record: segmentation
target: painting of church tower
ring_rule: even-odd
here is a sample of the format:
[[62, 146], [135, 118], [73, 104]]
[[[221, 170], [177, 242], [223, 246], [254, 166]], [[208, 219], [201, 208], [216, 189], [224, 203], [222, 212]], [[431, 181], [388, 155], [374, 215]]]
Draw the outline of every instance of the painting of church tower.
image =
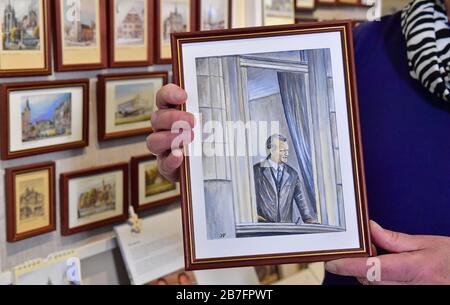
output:
[[170, 34], [175, 33], [182, 32], [186, 32], [188, 29], [187, 21], [188, 23], [188, 7], [187, 9], [188, 4], [183, 4], [177, 2], [173, 3], [168, 3], [165, 11], [169, 14], [165, 15], [163, 26], [163, 40], [167, 42], [170, 41]]
[[87, 46], [91, 47], [96, 45], [96, 5], [94, 1], [90, 0], [64, 0], [65, 24], [64, 23], [65, 41], [65, 47], [83, 47]]

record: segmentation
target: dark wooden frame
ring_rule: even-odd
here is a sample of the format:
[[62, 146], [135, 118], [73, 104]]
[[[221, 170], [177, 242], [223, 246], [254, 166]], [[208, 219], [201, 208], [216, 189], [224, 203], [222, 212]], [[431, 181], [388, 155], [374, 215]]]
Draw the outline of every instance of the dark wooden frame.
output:
[[[265, 3], [266, 2], [262, 1], [262, 24], [263, 26], [267, 26], [265, 22], [266, 18], [266, 12]], [[296, 0], [294, 0], [292, 1], [293, 9], [293, 24], [295, 24], [296, 16]]]
[[55, 71], [60, 72], [103, 69], [108, 67], [108, 49], [107, 21], [106, 0], [99, 0], [99, 16], [100, 20], [99, 25], [99, 29], [100, 37], [97, 37], [100, 50], [100, 55], [101, 59], [99, 63], [79, 64], [75, 64], [65, 65], [63, 62], [63, 56], [64, 42], [60, 30], [63, 23], [61, 16], [61, 1], [65, 0], [53, 0], [54, 24], [54, 49], [55, 67]]
[[50, 19], [51, 11], [51, 7], [50, 0], [43, 0], [43, 15], [44, 27], [43, 31], [45, 36], [44, 53], [45, 67], [41, 69], [34, 69], [26, 70], [22, 69], [12, 70], [0, 70], [0, 78], [11, 77], [21, 77], [40, 76], [44, 76], [51, 75], [52, 71], [51, 54], [51, 42], [50, 44], [51, 36], [50, 34], [52, 29], [51, 24], [51, 17]]
[[[196, 3], [197, 11], [197, 25], [196, 30], [203, 30], [201, 29], [202, 17], [202, 4], [201, 6], [202, 0], [197, 0], [197, 5]], [[232, 20], [233, 16], [233, 5], [232, 0], [226, 0], [224, 1], [228, 1], [228, 26], [226, 29], [230, 29], [233, 28]]]
[[143, 135], [147, 135], [153, 132], [152, 127], [134, 130], [117, 132], [108, 134], [106, 131], [106, 103], [107, 105], [106, 96], [106, 84], [108, 81], [142, 79], [149, 79], [162, 78], [164, 86], [168, 83], [168, 73], [164, 71], [159, 72], [150, 72], [136, 73], [118, 74], [98, 75], [98, 83], [97, 87], [98, 101], [97, 113], [98, 119], [98, 137], [99, 141], [106, 141], [110, 140], [130, 137]]
[[109, 42], [108, 40], [109, 50], [108, 54], [109, 62], [109, 67], [113, 68], [128, 67], [132, 67], [149, 66], [153, 64], [154, 58], [154, 39], [155, 33], [154, 28], [155, 5], [154, 0], [146, 0], [147, 4], [147, 20], [148, 18], [147, 27], [147, 49], [147, 60], [143, 61], [115, 61], [115, 8], [114, 4], [116, 0], [108, 0], [108, 23], [109, 27], [108, 32]]
[[[79, 80], [48, 81], [46, 82], [14, 83], [0, 85], [0, 94], [2, 101], [0, 105], [0, 122], [1, 130], [0, 134], [1, 157], [2, 160], [7, 160], [31, 156], [54, 152], [81, 148], [89, 146], [89, 79], [81, 79]], [[10, 136], [9, 99], [10, 92], [18, 91], [46, 89], [65, 88], [63, 87], [82, 87], [84, 91], [83, 94], [83, 119], [82, 126], [83, 130], [82, 135], [82, 140], [77, 142], [60, 144], [15, 152], [10, 151]]]
[[[129, 167], [128, 163], [122, 163], [114, 165], [105, 166], [84, 170], [61, 174], [60, 179], [60, 189], [61, 211], [61, 232], [64, 237], [86, 231], [127, 220], [129, 215], [129, 188], [128, 190], [129, 182]], [[69, 182], [71, 179], [84, 178], [104, 173], [113, 172], [123, 171], [123, 213], [119, 216], [99, 221], [78, 227], [74, 228], [69, 228]]]
[[132, 157], [130, 164], [131, 170], [130, 172], [131, 176], [131, 198], [133, 207], [136, 212], [141, 212], [161, 206], [176, 202], [176, 201], [181, 199], [181, 195], [174, 196], [154, 202], [150, 202], [144, 205], [139, 205], [139, 165], [144, 162], [152, 161], [157, 160], [157, 157], [152, 155], [146, 155], [144, 156]]
[[[155, 29], [156, 33], [155, 38], [155, 50], [154, 55], [155, 53], [155, 59], [154, 64], [165, 64], [167, 65], [172, 63], [172, 58], [161, 58], [161, 37], [162, 35], [160, 26], [161, 18], [161, 1], [165, 0], [156, 0], [155, 13]], [[197, 0], [186, 0], [189, 1], [191, 6], [190, 9], [191, 14], [190, 15], [190, 32], [193, 32], [197, 30], [197, 23], [198, 25], [197, 16]]]
[[[191, 196], [192, 192], [190, 181], [189, 157], [185, 157], [181, 169], [181, 181], [183, 228], [186, 268], [190, 270], [242, 267], [260, 265], [283, 264], [323, 261], [327, 261], [344, 258], [366, 257], [372, 255], [371, 240], [369, 229], [369, 222], [362, 143], [360, 125], [358, 97], [357, 93], [352, 30], [352, 24], [348, 20], [340, 22], [331, 22], [313, 23], [301, 25], [294, 25], [250, 28], [225, 31], [211, 31], [195, 33], [179, 33], [172, 36], [172, 45], [174, 57], [173, 66], [174, 82], [183, 88], [185, 87], [183, 67], [183, 45], [187, 43], [200, 43], [241, 39], [248, 39], [317, 33], [340, 32], [342, 39], [342, 51], [343, 55], [348, 109], [348, 117], [352, 151], [353, 168], [358, 219], [358, 228], [360, 239], [360, 248], [335, 251], [312, 252], [306, 253], [289, 253], [281, 255], [270, 255], [231, 257], [211, 259], [197, 259], [195, 252], [195, 241], [194, 234]], [[182, 105], [179, 109], [186, 112], [186, 106]]]
[[[56, 229], [56, 213], [55, 190], [55, 162], [49, 162], [47, 163], [42, 163], [11, 168], [5, 170], [6, 210], [7, 237], [7, 241], [11, 243], [23, 240], [44, 234], [55, 231]], [[27, 232], [18, 234], [16, 228], [16, 203], [15, 180], [16, 176], [29, 173], [38, 172], [44, 170], [48, 170], [49, 180], [49, 213], [50, 224], [46, 227], [44, 227]]]

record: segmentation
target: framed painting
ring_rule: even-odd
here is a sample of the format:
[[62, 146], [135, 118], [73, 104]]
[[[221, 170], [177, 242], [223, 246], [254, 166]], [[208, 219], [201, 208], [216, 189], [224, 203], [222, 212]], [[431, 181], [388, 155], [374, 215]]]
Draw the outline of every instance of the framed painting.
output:
[[52, 70], [50, 55], [50, 40], [49, 36], [50, 32], [50, 0], [24, 0], [20, 1], [4, 0], [0, 0], [0, 33], [2, 41], [0, 47], [0, 77], [12, 77], [27, 76], [50, 75]]
[[109, 67], [124, 67], [147, 66], [152, 65], [154, 57], [153, 53], [154, 49], [154, 1], [150, 0], [112, 0], [108, 2], [109, 22]]
[[314, 24], [268, 27], [174, 35], [174, 74], [176, 83], [187, 91], [189, 98], [184, 110], [198, 115], [193, 143], [186, 147], [181, 177], [186, 265], [189, 270], [326, 261], [346, 257], [364, 257], [372, 254], [368, 222], [367, 205], [352, 45], [352, 27], [350, 22], [326, 22]]
[[114, 165], [96, 168], [69, 173], [62, 174], [60, 181], [61, 211], [61, 217], [62, 235], [67, 236], [111, 224], [127, 220], [128, 218], [128, 163]]
[[102, 69], [108, 67], [107, 36], [107, 31], [106, 0], [54, 0], [55, 23], [54, 29], [55, 43], [55, 70], [58, 72]]
[[266, 26], [293, 24], [295, 24], [295, 0], [263, 0], [263, 25]]
[[221, 30], [228, 29], [232, 28], [232, 0], [198, 0], [197, 8], [198, 10], [198, 23], [197, 29], [202, 31], [209, 30]]
[[2, 100], [0, 117], [1, 133], [1, 159], [5, 160], [85, 147], [89, 145], [89, 79], [77, 80], [3, 84], [0, 88]]
[[6, 207], [7, 239], [8, 242], [15, 242], [51, 232], [56, 230], [55, 201], [55, 164], [51, 162], [40, 164], [30, 165], [6, 169], [5, 173], [6, 189]]
[[151, 155], [131, 158], [131, 176], [132, 204], [136, 212], [140, 212], [146, 210], [166, 204], [175, 202], [180, 199], [180, 188], [179, 183], [173, 183], [164, 178], [159, 172], [157, 158]]
[[127, 137], [143, 135], [147, 135], [152, 132], [151, 120], [151, 116], [155, 109], [155, 100], [157, 91], [168, 82], [168, 72], [150, 72], [146, 73], [118, 74], [102, 75], [98, 75], [98, 136], [100, 141], [103, 141]]
[[171, 64], [171, 60], [172, 56], [171, 51], [171, 34], [181, 32], [190, 32], [195, 30], [197, 22], [196, 17], [196, 0], [156, 0], [156, 40], [155, 63], [160, 64]]
[[316, 0], [295, 0], [295, 4], [296, 10], [303, 12], [306, 11], [311, 11], [315, 9], [316, 7]]

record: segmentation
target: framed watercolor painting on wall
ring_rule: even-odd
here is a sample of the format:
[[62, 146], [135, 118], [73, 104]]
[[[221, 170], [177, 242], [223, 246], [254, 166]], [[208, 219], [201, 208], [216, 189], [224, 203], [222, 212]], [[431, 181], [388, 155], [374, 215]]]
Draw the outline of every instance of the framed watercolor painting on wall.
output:
[[14, 242], [37, 236], [43, 234], [56, 230], [55, 203], [55, 163], [48, 163], [24, 166], [6, 169], [6, 205], [7, 239], [8, 242]]
[[96, 168], [69, 173], [62, 174], [60, 181], [61, 211], [62, 234], [65, 236], [70, 235], [126, 220], [128, 219], [128, 163], [114, 165]]
[[55, 35], [55, 70], [59, 72], [83, 70], [92, 70], [106, 68], [108, 63], [107, 56], [107, 30], [106, 7], [106, 0], [54, 0], [55, 22], [55, 26], [54, 31]]
[[179, 54], [174, 61], [175, 82], [187, 91], [189, 99], [183, 110], [200, 115], [193, 143], [186, 147], [181, 179], [186, 265], [189, 270], [324, 261], [346, 257], [364, 257], [371, 254], [364, 173], [352, 45], [351, 22], [329, 22], [324, 23], [231, 30], [220, 34], [213, 32], [174, 34], [174, 54]]
[[119, 74], [99, 75], [98, 80], [98, 136], [100, 141], [110, 140], [120, 138], [143, 135], [147, 135], [152, 132], [151, 119], [151, 115], [155, 110], [156, 105], [155, 100], [157, 91], [168, 82], [168, 72], [147, 72], [145, 73]]
[[230, 29], [232, 24], [232, 0], [198, 0], [197, 8], [199, 19], [198, 17], [199, 24], [197, 28], [202, 31], [209, 30], [219, 30]]
[[166, 204], [175, 202], [180, 199], [180, 187], [178, 183], [172, 183], [166, 179], [159, 173], [157, 159], [155, 156], [149, 155], [148, 156], [136, 157], [132, 158], [131, 163], [131, 177], [132, 203], [136, 212], [140, 212], [146, 210]]
[[171, 53], [171, 33], [195, 31], [196, 26], [196, 0], [156, 0], [156, 50], [155, 54], [156, 56], [155, 60], [157, 64], [170, 64], [172, 56]]
[[0, 117], [1, 131], [1, 156], [2, 160], [12, 159], [59, 151], [80, 148], [88, 146], [89, 121], [89, 80], [76, 80], [4, 84], [0, 86], [2, 100]]
[[50, 4], [49, 0], [23, 0], [19, 1], [7, 0], [0, 0], [0, 34], [2, 41], [0, 45], [0, 77], [34, 76], [39, 75], [51, 75], [50, 45], [50, 40], [49, 36], [50, 32]]
[[110, 67], [122, 67], [147, 66], [152, 64], [154, 57], [153, 53], [154, 49], [154, 0], [112, 0], [108, 2], [109, 22], [109, 51], [110, 49], [109, 63]]
[[295, 0], [263, 0], [263, 25], [267, 26], [276, 25], [291, 24], [295, 24]]

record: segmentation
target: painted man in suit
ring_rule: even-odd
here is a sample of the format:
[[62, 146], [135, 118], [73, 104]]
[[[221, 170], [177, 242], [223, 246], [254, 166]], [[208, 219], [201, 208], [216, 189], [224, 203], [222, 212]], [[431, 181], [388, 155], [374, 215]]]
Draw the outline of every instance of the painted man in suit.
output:
[[[314, 224], [318, 222], [314, 212], [309, 206], [304, 197], [301, 183], [299, 175], [296, 170], [288, 165], [289, 145], [286, 137], [279, 135], [273, 135], [267, 141], [266, 146], [268, 155], [267, 159], [259, 163], [254, 166], [254, 172], [259, 222], [268, 223], [283, 223]], [[293, 219], [294, 205], [296, 205], [301, 214], [302, 219], [297, 220]]]

